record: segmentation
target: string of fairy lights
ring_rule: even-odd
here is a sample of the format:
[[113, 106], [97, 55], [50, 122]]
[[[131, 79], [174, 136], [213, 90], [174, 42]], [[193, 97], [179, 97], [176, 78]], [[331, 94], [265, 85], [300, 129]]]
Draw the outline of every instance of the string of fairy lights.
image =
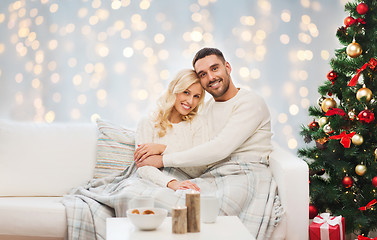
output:
[[205, 46], [213, 46], [221, 49], [232, 66], [232, 76], [237, 86], [254, 89], [265, 98], [271, 110], [275, 141], [295, 151], [302, 142], [299, 135], [299, 125], [308, 122], [307, 108], [318, 100], [317, 86], [324, 80], [329, 69], [328, 63], [338, 45], [335, 35], [337, 27], [344, 19], [343, 7], [346, 1], [306, 0], [295, 1], [241, 0], [236, 3], [223, 0], [197, 0], [193, 1], [155, 0], [65, 0], [6, 0], [0, 2], [0, 87], [0, 117], [18, 121], [53, 122], [76, 121], [92, 121], [100, 117], [134, 128], [140, 118], [153, 108], [156, 100], [179, 69], [191, 67], [191, 60], [196, 51]]

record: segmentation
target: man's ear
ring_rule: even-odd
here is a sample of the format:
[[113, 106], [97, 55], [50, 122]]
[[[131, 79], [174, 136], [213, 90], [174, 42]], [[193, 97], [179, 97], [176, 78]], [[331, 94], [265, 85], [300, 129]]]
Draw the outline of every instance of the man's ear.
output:
[[232, 69], [230, 64], [231, 63], [227, 62], [226, 61], [225, 66], [227, 70], [228, 75], [230, 75]]

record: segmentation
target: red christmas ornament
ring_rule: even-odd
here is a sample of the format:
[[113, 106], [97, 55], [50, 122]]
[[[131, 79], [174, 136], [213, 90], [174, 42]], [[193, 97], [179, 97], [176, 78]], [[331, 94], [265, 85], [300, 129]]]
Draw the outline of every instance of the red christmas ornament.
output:
[[372, 179], [372, 183], [374, 187], [377, 187], [377, 176]]
[[309, 219], [312, 219], [318, 215], [318, 210], [314, 205], [310, 204], [309, 205]]
[[344, 19], [344, 23], [346, 27], [349, 27], [351, 24], [352, 23], [354, 22], [354, 18], [350, 16], [349, 16]]
[[360, 3], [357, 7], [357, 12], [362, 15], [366, 14], [368, 10], [368, 5], [364, 3]]
[[351, 177], [347, 176], [345, 176], [342, 181], [343, 186], [346, 188], [347, 188], [351, 187], [353, 183], [353, 179]]
[[314, 121], [309, 124], [309, 128], [313, 131], [317, 131], [319, 128], [319, 123], [315, 121]]
[[367, 109], [362, 111], [358, 114], [359, 120], [360, 122], [365, 123], [370, 123], [374, 121], [375, 117], [374, 118], [374, 113], [371, 111]]
[[338, 77], [338, 73], [337, 73], [333, 70], [331, 70], [327, 75], [328, 80], [332, 82], [333, 85], [335, 81]]

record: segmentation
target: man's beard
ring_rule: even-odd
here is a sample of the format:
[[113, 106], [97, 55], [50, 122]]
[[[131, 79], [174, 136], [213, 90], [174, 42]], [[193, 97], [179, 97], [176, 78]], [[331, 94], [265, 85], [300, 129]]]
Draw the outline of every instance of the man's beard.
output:
[[222, 96], [228, 91], [230, 83], [229, 75], [227, 75], [227, 80], [229, 81], [225, 82], [223, 78], [216, 79], [216, 80], [211, 82], [210, 84], [209, 82], [209, 85], [214, 82], [216, 81], [220, 81], [224, 84], [220, 87], [222, 87], [219, 92], [215, 91], [210, 91], [209, 92], [210, 88], [211, 87], [206, 88], [209, 89], [209, 90], [206, 91], [211, 94], [214, 98], [218, 98]]

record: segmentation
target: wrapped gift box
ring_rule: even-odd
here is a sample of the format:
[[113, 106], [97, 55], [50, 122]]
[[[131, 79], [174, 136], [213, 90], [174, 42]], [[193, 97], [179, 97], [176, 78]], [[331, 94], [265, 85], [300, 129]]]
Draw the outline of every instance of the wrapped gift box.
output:
[[332, 215], [331, 217], [329, 213], [322, 213], [314, 218], [312, 223], [309, 226], [309, 239], [312, 240], [345, 240], [345, 222], [344, 217], [339, 216], [333, 217]]

